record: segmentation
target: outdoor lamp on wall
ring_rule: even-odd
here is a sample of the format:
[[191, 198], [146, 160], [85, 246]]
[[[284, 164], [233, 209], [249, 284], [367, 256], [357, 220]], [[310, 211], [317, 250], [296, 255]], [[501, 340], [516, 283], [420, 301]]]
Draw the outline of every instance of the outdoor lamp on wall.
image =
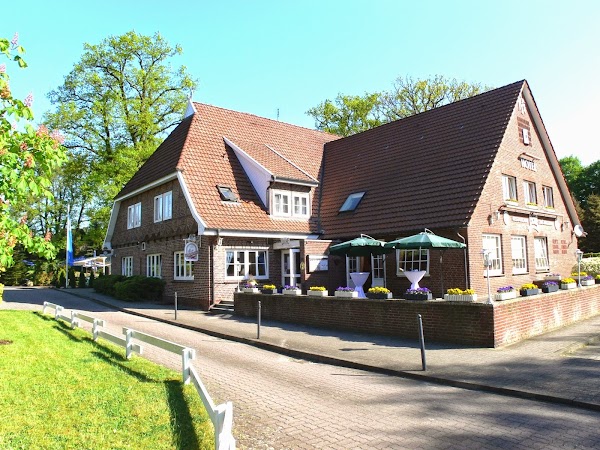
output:
[[486, 269], [487, 286], [488, 294], [488, 303], [492, 303], [491, 293], [490, 282], [489, 274], [489, 270], [491, 263], [491, 250], [487, 249], [484, 248], [481, 252], [484, 262], [484, 266]]
[[578, 263], [578, 287], [581, 287], [581, 263], [584, 252], [579, 249], [577, 249], [575, 253], [576, 253], [576, 255]]
[[497, 221], [500, 219], [500, 211], [493, 211], [488, 217], [488, 221], [490, 225], [492, 225]]

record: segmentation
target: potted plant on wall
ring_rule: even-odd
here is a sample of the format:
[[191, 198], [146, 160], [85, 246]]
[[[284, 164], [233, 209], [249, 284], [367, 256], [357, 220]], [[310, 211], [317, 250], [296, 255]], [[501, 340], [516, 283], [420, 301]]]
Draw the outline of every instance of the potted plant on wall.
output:
[[289, 285], [284, 285], [282, 293], [285, 295], [301, 295], [301, 291], [297, 286]]
[[269, 295], [277, 293], [277, 289], [275, 285], [271, 284], [266, 284], [261, 288], [261, 292], [264, 294], [269, 294]]
[[371, 287], [366, 294], [369, 299], [388, 299], [392, 298], [392, 294], [390, 290], [386, 288], [382, 287]]
[[420, 287], [416, 289], [409, 289], [404, 293], [404, 298], [408, 300], [432, 300], [432, 294], [430, 290], [426, 287]]
[[530, 283], [526, 283], [521, 286], [520, 291], [520, 295], [522, 296], [526, 296], [537, 295], [541, 292], [540, 291], [536, 284]]
[[243, 289], [243, 293], [259, 293], [259, 289], [258, 289], [256, 280], [250, 280], [244, 285]]
[[544, 280], [547, 281], [557, 281], [557, 282], [561, 280], [561, 278], [560, 274], [556, 273], [549, 273], [544, 276]]
[[594, 277], [590, 275], [587, 275], [581, 278], [581, 285], [584, 286], [590, 286], [595, 284], [595, 282]]
[[336, 289], [335, 293], [335, 297], [350, 298], [357, 298], [358, 296], [358, 292], [353, 289], [355, 288], [349, 287], [343, 287], [341, 286]]
[[477, 295], [473, 289], [469, 289], [463, 290], [459, 288], [452, 288], [447, 290], [447, 294], [444, 295], [445, 300], [452, 301], [462, 301], [473, 302], [477, 300]]
[[600, 274], [597, 274], [595, 277], [595, 282], [596, 284], [600, 284]]
[[575, 279], [571, 278], [564, 278], [560, 280], [560, 289], [565, 290], [571, 289], [575, 289], [577, 286]]
[[495, 300], [497, 301], [501, 301], [511, 299], [513, 299], [517, 297], [517, 291], [513, 286], [509, 285], [507, 286], [503, 286], [498, 288], [496, 293], [495, 296]]
[[307, 293], [309, 296], [313, 296], [324, 297], [328, 296], [328, 292], [324, 286], [311, 286], [308, 291]]
[[558, 283], [559, 282], [550, 280], [551, 281], [546, 281], [543, 283], [541, 288], [543, 293], [549, 293], [558, 291], [559, 287]]

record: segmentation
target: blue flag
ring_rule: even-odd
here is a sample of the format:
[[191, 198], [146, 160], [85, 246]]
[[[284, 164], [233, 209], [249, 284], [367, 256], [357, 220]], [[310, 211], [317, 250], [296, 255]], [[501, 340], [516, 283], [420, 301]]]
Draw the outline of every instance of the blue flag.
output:
[[72, 266], [73, 266], [73, 244], [72, 239], [71, 224], [70, 219], [68, 216], [67, 223], [67, 236], [66, 251], [67, 267]]

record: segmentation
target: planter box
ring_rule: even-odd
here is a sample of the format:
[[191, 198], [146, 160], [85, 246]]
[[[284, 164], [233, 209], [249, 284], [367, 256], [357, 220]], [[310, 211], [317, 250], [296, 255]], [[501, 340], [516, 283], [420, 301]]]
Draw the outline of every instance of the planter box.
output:
[[557, 292], [559, 289], [558, 283], [557, 285], [543, 286], [541, 288], [543, 293], [546, 293]]
[[356, 291], [335, 291], [335, 297], [348, 298], [358, 298], [358, 292]]
[[270, 295], [278, 293], [276, 289], [263, 289], [265, 288], [261, 289], [261, 293], [264, 294]]
[[255, 288], [243, 288], [243, 292], [246, 293], [260, 293], [259, 288], [253, 287]]
[[446, 294], [445, 293], [444, 298], [444, 299], [448, 301], [458, 301], [469, 302], [473, 302], [477, 301], [477, 294], [466, 295]]
[[518, 292], [515, 290], [511, 291], [498, 293], [496, 293], [494, 298], [496, 301], [500, 301], [507, 300], [517, 298]]
[[308, 296], [319, 297], [325, 297], [329, 295], [327, 290], [323, 291], [314, 291], [308, 290], [310, 291], [307, 291]]
[[425, 294], [404, 294], [403, 298], [407, 300], [417, 300], [421, 301], [428, 300], [432, 300], [432, 293], [427, 293]]
[[553, 276], [546, 276], [544, 277], [544, 281], [555, 281], [560, 282], [561, 278], [560, 276], [556, 276], [552, 275]]
[[301, 295], [301, 290], [299, 289], [283, 289], [282, 293], [285, 295], [297, 295], [295, 296]]
[[389, 293], [366, 293], [367, 298], [372, 299], [390, 299], [392, 298], [392, 294], [391, 292]]
[[537, 289], [520, 289], [520, 291], [519, 291], [521, 296], [527, 296], [538, 295], [540, 292], [540, 290], [536, 288]]
[[595, 284], [595, 280], [581, 280], [581, 285], [584, 286], [590, 286]]
[[577, 287], [577, 283], [569, 283], [565, 284], [561, 284], [560, 286], [560, 289], [565, 290], [574, 289]]

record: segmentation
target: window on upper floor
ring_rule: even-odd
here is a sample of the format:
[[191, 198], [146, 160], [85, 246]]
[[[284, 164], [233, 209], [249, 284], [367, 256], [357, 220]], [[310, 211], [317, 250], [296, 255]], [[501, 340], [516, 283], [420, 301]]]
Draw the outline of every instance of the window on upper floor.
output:
[[133, 275], [133, 258], [132, 256], [122, 257], [122, 275], [125, 276], [129, 277]]
[[503, 196], [503, 200], [516, 202], [518, 200], [517, 191], [517, 187], [516, 178], [512, 176], [506, 175], [502, 175]]
[[172, 218], [172, 191], [169, 191], [154, 197], [154, 222], [158, 222]]
[[[490, 264], [489, 271], [489, 275], [502, 275], [502, 256], [501, 239], [501, 235], [493, 234], [484, 234], [482, 237], [482, 249], [489, 251], [489, 260]], [[488, 271], [484, 271], [485, 274]]]
[[127, 222], [127, 228], [130, 229], [142, 226], [141, 225], [141, 201], [135, 204], [128, 207]]
[[355, 210], [365, 194], [365, 192], [356, 192], [358, 193], [353, 193], [349, 195], [339, 210], [339, 212], [351, 211]]
[[193, 269], [193, 261], [185, 261], [185, 253], [182, 251], [174, 253], [174, 280], [194, 280]]
[[403, 249], [401, 250], [396, 250], [397, 270], [397, 275], [402, 277], [403, 272], [412, 271], [425, 271], [429, 273], [429, 249]]
[[289, 217], [306, 218], [310, 216], [310, 194], [307, 192], [298, 192], [283, 190], [272, 190], [272, 203], [271, 214], [275, 216]]
[[146, 265], [147, 263], [146, 272], [146, 277], [152, 277], [161, 278], [162, 272], [162, 255], [160, 254], [147, 255]]
[[537, 205], [537, 201], [536, 186], [534, 182], [526, 181], [525, 180], [523, 184], [524, 194], [524, 198], [526, 205], [531, 205], [529, 206]]
[[238, 199], [231, 187], [222, 185], [218, 185], [217, 188], [222, 201], [231, 202], [238, 202]]
[[526, 239], [526, 236], [512, 236], [511, 239], [512, 263], [513, 263], [513, 274], [518, 274], [527, 273]]
[[547, 208], [554, 208], [553, 190], [552, 187], [547, 186], [543, 186], [542, 188], [543, 194], [543, 206]]

